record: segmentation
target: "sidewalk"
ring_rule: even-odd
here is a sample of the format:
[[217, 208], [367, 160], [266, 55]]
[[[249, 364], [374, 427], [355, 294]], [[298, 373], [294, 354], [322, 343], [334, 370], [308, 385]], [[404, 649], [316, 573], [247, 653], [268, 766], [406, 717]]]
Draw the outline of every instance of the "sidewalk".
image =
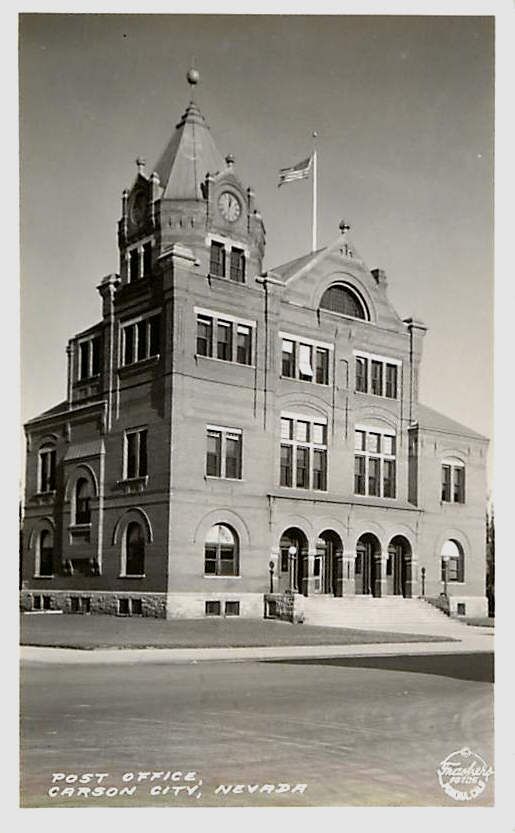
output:
[[165, 664], [211, 661], [226, 661], [231, 662], [310, 658], [387, 656], [483, 653], [491, 653], [494, 649], [494, 636], [490, 628], [474, 628], [471, 634], [466, 633], [461, 641], [395, 643], [348, 645], [301, 645], [234, 648], [162, 648], [104, 649], [84, 650], [25, 646], [20, 647], [20, 660], [28, 662], [89, 664], [102, 663], [118, 664], [129, 663], [142, 663]]

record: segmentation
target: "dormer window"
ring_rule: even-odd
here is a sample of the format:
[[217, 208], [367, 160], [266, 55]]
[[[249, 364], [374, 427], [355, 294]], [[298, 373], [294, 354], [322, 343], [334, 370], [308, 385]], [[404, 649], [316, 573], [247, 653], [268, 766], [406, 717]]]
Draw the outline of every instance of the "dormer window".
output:
[[94, 336], [94, 337], [79, 341], [79, 357], [78, 380], [82, 381], [98, 375], [100, 373], [101, 357], [101, 353], [100, 349], [101, 341], [100, 336]]

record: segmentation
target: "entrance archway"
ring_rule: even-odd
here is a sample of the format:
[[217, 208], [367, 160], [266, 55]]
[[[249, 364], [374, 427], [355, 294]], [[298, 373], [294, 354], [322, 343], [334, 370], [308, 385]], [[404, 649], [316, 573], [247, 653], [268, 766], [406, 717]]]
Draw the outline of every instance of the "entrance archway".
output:
[[391, 595], [403, 596], [404, 598], [412, 596], [411, 584], [412, 574], [412, 552], [410, 543], [403, 535], [396, 535], [390, 542], [388, 549], [388, 555], [386, 571], [386, 592]]
[[381, 546], [379, 541], [376, 536], [371, 533], [364, 533], [358, 540], [356, 547], [355, 572], [355, 594], [370, 595], [377, 597], [381, 596]]
[[337, 585], [339, 576], [338, 572], [339, 566], [338, 562], [342, 555], [343, 551], [343, 546], [340, 536], [332, 530], [326, 530], [321, 532], [317, 540], [314, 564], [314, 588], [316, 593], [337, 595]]
[[303, 594], [307, 596], [307, 569], [308, 541], [306, 535], [299, 529], [295, 527], [290, 527], [282, 535], [280, 541], [280, 571], [283, 586]]

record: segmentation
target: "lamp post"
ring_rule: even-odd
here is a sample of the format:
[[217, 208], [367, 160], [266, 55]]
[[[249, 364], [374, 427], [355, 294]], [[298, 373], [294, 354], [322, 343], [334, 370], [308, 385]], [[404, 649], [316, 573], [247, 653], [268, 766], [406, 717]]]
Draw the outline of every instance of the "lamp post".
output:
[[292, 593], [295, 589], [295, 559], [297, 554], [297, 550], [296, 546], [292, 545], [288, 548], [289, 566], [289, 588]]
[[422, 583], [421, 594], [423, 598], [425, 595], [425, 584], [426, 568], [422, 566], [421, 571], [421, 585]]
[[274, 568], [274, 561], [270, 560], [269, 564], [270, 582], [270, 593], [273, 594], [274, 590], [273, 584]]

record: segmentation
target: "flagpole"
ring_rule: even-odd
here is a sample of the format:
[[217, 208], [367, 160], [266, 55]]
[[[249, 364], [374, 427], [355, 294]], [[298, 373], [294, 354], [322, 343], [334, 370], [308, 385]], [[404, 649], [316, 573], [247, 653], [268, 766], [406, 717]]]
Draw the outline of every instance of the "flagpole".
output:
[[313, 147], [312, 162], [313, 166], [312, 187], [312, 252], [316, 251], [317, 247], [317, 153], [315, 141], [317, 137], [317, 132], [313, 131], [312, 135], [313, 141]]

